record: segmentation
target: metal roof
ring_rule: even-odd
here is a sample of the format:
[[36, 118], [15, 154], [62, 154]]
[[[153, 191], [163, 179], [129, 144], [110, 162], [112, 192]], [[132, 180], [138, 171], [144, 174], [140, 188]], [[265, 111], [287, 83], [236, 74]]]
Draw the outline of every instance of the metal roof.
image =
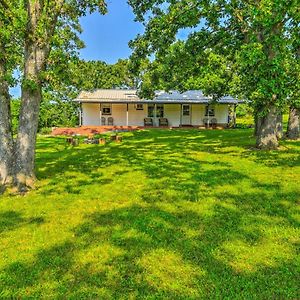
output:
[[[157, 91], [156, 94], [155, 100], [160, 101], [165, 101], [180, 102], [199, 103], [197, 102], [203, 103], [207, 103], [213, 100], [213, 96], [205, 96], [201, 90], [190, 90], [182, 93], [178, 91], [173, 90], [168, 92], [162, 91]], [[226, 96], [221, 98], [217, 101], [220, 103], [226, 103], [239, 102], [239, 100], [230, 96]]]
[[137, 95], [137, 90], [133, 90], [115, 89], [99, 89], [91, 92], [83, 91], [81, 92], [76, 100], [83, 100], [81, 101], [90, 100], [139, 100], [139, 98]]
[[[176, 104], [181, 104], [185, 103], [194, 104], [206, 104], [211, 102], [213, 98], [209, 96], [205, 96], [201, 90], [192, 90], [181, 93], [178, 91], [172, 91], [168, 92], [162, 91], [157, 91], [154, 99], [143, 99], [139, 98], [137, 94], [137, 90], [124, 90], [110, 89], [112, 90], [104, 89], [100, 89], [92, 92], [81, 92], [78, 97], [78, 98], [73, 101], [84, 103], [139, 103]], [[219, 99], [216, 103], [225, 104], [235, 104], [244, 102], [230, 96], [226, 96]]]

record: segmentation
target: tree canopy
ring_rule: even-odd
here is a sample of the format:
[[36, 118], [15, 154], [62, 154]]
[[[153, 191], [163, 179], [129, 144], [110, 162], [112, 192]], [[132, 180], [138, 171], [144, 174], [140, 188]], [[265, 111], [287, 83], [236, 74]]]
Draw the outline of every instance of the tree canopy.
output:
[[[235, 85], [235, 91], [239, 96], [249, 99], [257, 117], [259, 126], [257, 145], [261, 148], [275, 148], [278, 143], [276, 136], [276, 117], [284, 105], [288, 103], [292, 93], [291, 82], [295, 73], [291, 72], [295, 56], [294, 48], [299, 40], [299, 4], [297, 0], [280, 1], [266, 0], [261, 1], [219, 0], [214, 1], [204, 0], [200, 1], [196, 0], [165, 1], [155, 0], [129, 0], [137, 19], [145, 24], [145, 32], [130, 43], [134, 51], [132, 58], [135, 62], [135, 70], [143, 70], [143, 75], [148, 72], [142, 68], [148, 60], [153, 58], [164, 65], [168, 64], [170, 56], [176, 65], [173, 69], [183, 89], [189, 88], [188, 79], [179, 73], [185, 74], [185, 67], [181, 68], [183, 59], [189, 61], [189, 48], [194, 51], [192, 58], [193, 63], [188, 64], [188, 69], [193, 71], [199, 57], [206, 58], [208, 52], [226, 62], [226, 70], [230, 70], [231, 85]], [[199, 68], [199, 77], [212, 78], [211, 83], [211, 92], [217, 95], [228, 93], [228, 84], [218, 84], [220, 78], [219, 69], [208, 60], [207, 62], [203, 59]], [[174, 52], [180, 31], [189, 29], [190, 33], [186, 40], [181, 42], [185, 45], [182, 56]], [[205, 89], [210, 83], [203, 82], [199, 86]], [[148, 63], [150, 73], [154, 63]]]
[[75, 87], [79, 90], [91, 90], [101, 88], [107, 89], [114, 88], [133, 88], [136, 84], [134, 76], [131, 73], [129, 69], [129, 64], [128, 60], [120, 60], [114, 64], [108, 64], [104, 62], [100, 61], [92, 61], [78, 60], [71, 63], [69, 67], [72, 74], [72, 78], [70, 84]]

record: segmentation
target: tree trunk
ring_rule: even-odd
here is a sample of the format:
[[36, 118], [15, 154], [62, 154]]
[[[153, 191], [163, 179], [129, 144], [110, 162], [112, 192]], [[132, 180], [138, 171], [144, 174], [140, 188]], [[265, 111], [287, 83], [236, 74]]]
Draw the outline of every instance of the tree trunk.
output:
[[34, 183], [36, 178], [35, 173], [35, 150], [39, 116], [40, 104], [42, 96], [42, 88], [41, 75], [45, 68], [46, 60], [49, 54], [50, 42], [45, 32], [43, 38], [40, 31], [42, 24], [43, 1], [35, 0], [26, 2], [28, 20], [25, 34], [24, 57], [24, 73], [22, 85], [21, 104], [18, 132], [16, 143], [16, 150], [15, 178], [19, 191], [34, 187]]
[[8, 84], [3, 78], [5, 74], [5, 69], [1, 61], [0, 64], [0, 185], [12, 184], [13, 172], [13, 139], [11, 123], [10, 98]]
[[40, 75], [45, 59], [45, 55], [46, 51], [34, 43], [30, 43], [25, 46], [25, 58], [24, 79], [22, 87], [21, 102], [21, 106], [17, 139], [16, 144], [16, 183], [20, 191], [26, 190], [28, 187], [33, 188], [36, 177], [35, 176], [35, 151], [39, 114], [40, 104], [42, 96], [41, 88]]
[[282, 139], [283, 135], [283, 116], [281, 111], [279, 111], [277, 115], [276, 124], [276, 132], [277, 138], [278, 140]]
[[254, 136], [257, 136], [259, 131], [260, 131], [261, 124], [261, 120], [256, 113], [254, 116], [255, 129], [254, 127]]
[[258, 116], [257, 124], [258, 122], [259, 126], [257, 127], [256, 144], [259, 149], [263, 149], [268, 150], [275, 149], [278, 147], [277, 130], [277, 118], [278, 114], [277, 110], [275, 106], [271, 106], [269, 110], [266, 115], [262, 116]]
[[292, 139], [294, 140], [299, 139], [300, 135], [300, 123], [299, 125], [300, 119], [300, 110], [294, 107], [290, 107], [289, 116], [287, 133], [287, 137], [288, 139]]

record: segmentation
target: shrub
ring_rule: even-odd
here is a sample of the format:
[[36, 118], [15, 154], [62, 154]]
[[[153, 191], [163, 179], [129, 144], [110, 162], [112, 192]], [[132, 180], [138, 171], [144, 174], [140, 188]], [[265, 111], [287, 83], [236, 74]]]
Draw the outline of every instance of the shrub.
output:
[[40, 128], [39, 131], [40, 134], [45, 135], [51, 134], [52, 130], [52, 128], [46, 127], [42, 128]]
[[253, 110], [249, 105], [245, 104], [241, 104], [239, 105], [238, 105], [236, 109], [236, 113], [237, 117], [242, 117], [249, 116], [253, 114]]

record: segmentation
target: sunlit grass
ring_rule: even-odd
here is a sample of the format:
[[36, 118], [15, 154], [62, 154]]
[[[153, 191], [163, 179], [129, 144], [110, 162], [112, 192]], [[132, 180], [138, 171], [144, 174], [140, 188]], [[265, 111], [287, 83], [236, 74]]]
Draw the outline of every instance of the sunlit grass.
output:
[[39, 182], [37, 188], [24, 196], [1, 195], [0, 204], [0, 298], [53, 298], [82, 299], [89, 298], [112, 299], [286, 299], [299, 299], [299, 258], [300, 142], [282, 142], [280, 150], [268, 152], [253, 150], [252, 130], [241, 130], [151, 130], [123, 134], [123, 144], [66, 146], [64, 138], [39, 137], [38, 141], [37, 160]]

